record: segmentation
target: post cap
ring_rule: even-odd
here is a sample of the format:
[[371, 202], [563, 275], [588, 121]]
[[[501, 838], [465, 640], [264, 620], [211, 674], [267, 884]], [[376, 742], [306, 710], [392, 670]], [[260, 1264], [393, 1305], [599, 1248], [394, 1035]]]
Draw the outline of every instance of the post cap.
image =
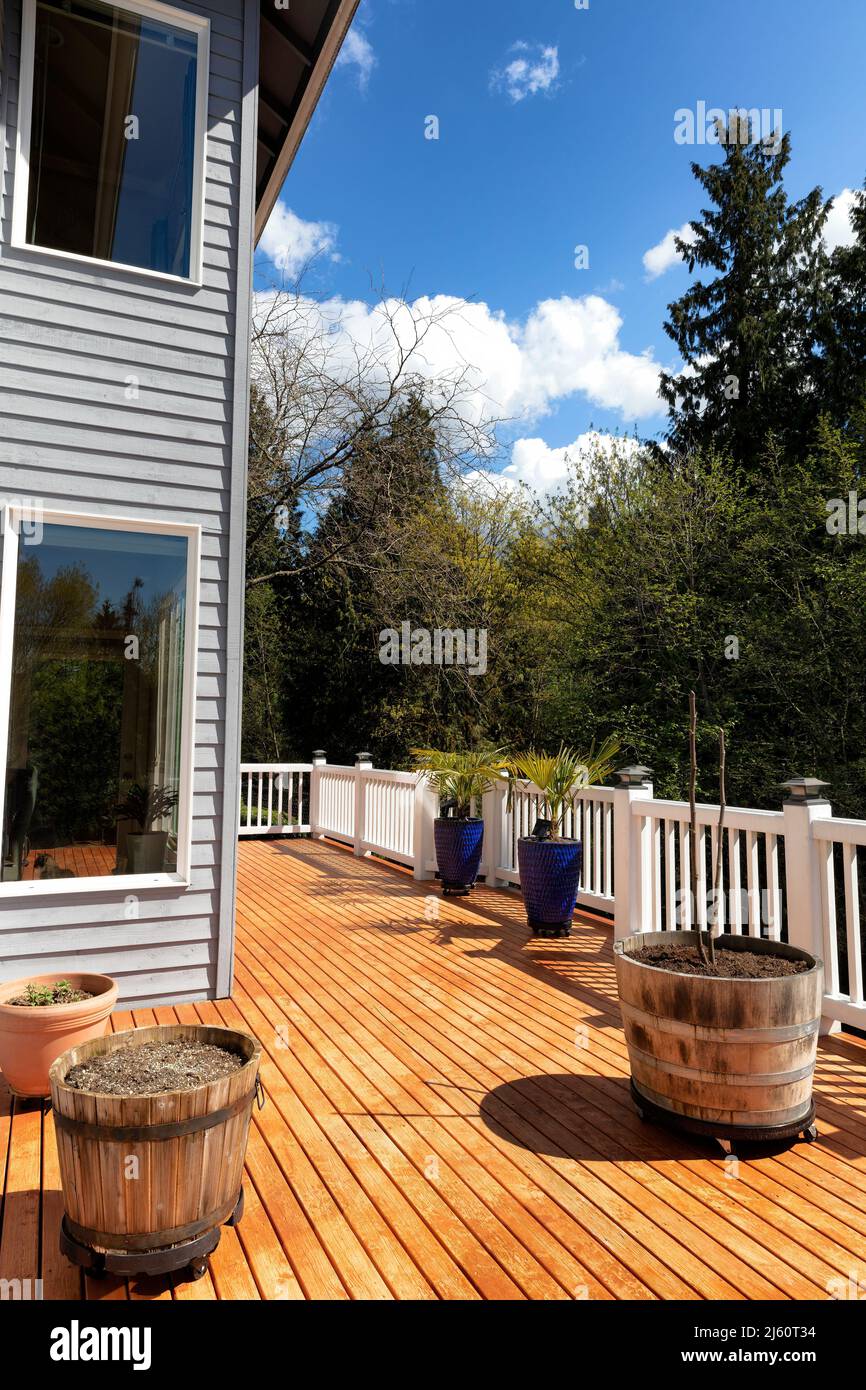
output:
[[372, 755], [368, 752], [358, 752], [355, 759], [356, 764], [363, 763], [372, 763]]
[[615, 771], [615, 775], [619, 781], [619, 785], [624, 787], [644, 785], [654, 769], [643, 765], [632, 765]]
[[786, 790], [785, 801], [797, 803], [821, 800], [825, 800], [822, 789], [828, 787], [830, 783], [817, 778], [812, 778], [797, 776], [777, 785]]
[[312, 752], [312, 759], [320, 759], [324, 760], [326, 758], [326, 754], [325, 750], [321, 749], [317, 749]]

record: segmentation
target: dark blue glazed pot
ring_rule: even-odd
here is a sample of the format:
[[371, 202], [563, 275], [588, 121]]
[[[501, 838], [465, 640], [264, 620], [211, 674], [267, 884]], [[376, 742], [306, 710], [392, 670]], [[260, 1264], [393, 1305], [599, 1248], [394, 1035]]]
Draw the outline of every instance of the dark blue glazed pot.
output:
[[482, 851], [484, 824], [482, 818], [459, 818], [437, 817], [434, 822], [434, 836], [437, 864], [444, 892], [468, 892], [477, 877]]
[[538, 840], [529, 837], [518, 840], [518, 860], [523, 898], [529, 924], [535, 934], [569, 934], [580, 878], [582, 862], [582, 845], [580, 841], [569, 839]]

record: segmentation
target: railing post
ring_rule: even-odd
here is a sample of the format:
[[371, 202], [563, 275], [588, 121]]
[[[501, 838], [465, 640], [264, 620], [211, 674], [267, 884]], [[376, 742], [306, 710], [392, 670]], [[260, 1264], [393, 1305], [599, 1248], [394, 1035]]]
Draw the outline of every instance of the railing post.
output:
[[[788, 943], [820, 958], [824, 956], [823, 931], [824, 912], [818, 842], [813, 837], [811, 827], [814, 820], [832, 818], [832, 806], [821, 790], [830, 784], [813, 778], [795, 777], [782, 784], [787, 793], [783, 801], [785, 856], [785, 889], [787, 897], [787, 929]], [[841, 1031], [841, 1023], [824, 1015], [820, 1030], [822, 1034]], [[825, 973], [829, 967], [825, 960]]]
[[488, 887], [500, 888], [508, 886], [507, 881], [498, 876], [497, 871], [502, 862], [502, 851], [504, 842], [505, 810], [507, 795], [507, 784], [498, 779], [482, 797], [482, 813], [484, 824], [483, 855], [481, 869]]
[[433, 821], [438, 812], [438, 797], [424, 774], [419, 774], [414, 787], [413, 800], [413, 876], [416, 881], [431, 880], [434, 876], [433, 871], [427, 868], [427, 864], [434, 856]]
[[355, 756], [354, 795], [353, 847], [355, 856], [361, 857], [367, 853], [362, 847], [365, 836], [365, 805], [366, 773], [372, 769], [372, 759], [370, 754], [366, 752], [360, 752]]
[[309, 811], [310, 834], [312, 838], [325, 838], [320, 828], [321, 771], [326, 765], [326, 752], [320, 749], [312, 752], [310, 778]]
[[631, 808], [635, 801], [653, 799], [653, 783], [647, 779], [651, 769], [641, 766], [631, 766], [618, 771], [614, 799], [614, 916], [616, 940], [646, 929], [649, 919], [651, 872], [650, 856], [651, 848], [650, 826], [647, 821], [634, 815]]

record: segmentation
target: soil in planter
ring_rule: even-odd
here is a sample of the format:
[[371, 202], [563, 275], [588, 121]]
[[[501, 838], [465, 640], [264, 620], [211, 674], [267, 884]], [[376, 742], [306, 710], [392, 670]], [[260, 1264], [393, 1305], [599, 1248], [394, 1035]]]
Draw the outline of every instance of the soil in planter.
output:
[[222, 1046], [182, 1040], [125, 1046], [109, 1053], [101, 1054], [72, 1067], [65, 1077], [65, 1083], [73, 1089], [109, 1095], [132, 1096], [187, 1090], [228, 1076], [244, 1065], [244, 1059], [238, 1054]]
[[69, 982], [64, 980], [52, 985], [40, 985], [30, 984], [25, 987], [25, 993], [5, 1001], [11, 1005], [29, 1007], [49, 1007], [55, 1005], [64, 1005], [95, 997], [91, 993], [73, 988]]
[[810, 968], [809, 962], [773, 955], [748, 951], [734, 951], [715, 948], [715, 966], [704, 964], [697, 947], [692, 945], [647, 945], [629, 954], [629, 959], [661, 969], [699, 976], [723, 978], [776, 978], [802, 973]]

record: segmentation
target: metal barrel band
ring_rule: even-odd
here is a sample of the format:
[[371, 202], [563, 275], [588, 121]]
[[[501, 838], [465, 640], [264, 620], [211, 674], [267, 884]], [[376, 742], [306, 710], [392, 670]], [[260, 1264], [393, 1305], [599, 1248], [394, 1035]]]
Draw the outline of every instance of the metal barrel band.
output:
[[236, 1194], [228, 1203], [204, 1216], [200, 1220], [178, 1227], [142, 1233], [112, 1233], [80, 1225], [66, 1215], [64, 1221], [69, 1234], [81, 1244], [106, 1250], [142, 1252], [161, 1249], [190, 1240], [224, 1223], [234, 1212], [238, 1199]]
[[[83, 1138], [109, 1142], [154, 1142], [170, 1140], [203, 1131], [220, 1124], [251, 1108], [259, 1093], [258, 1078], [255, 1088], [230, 1105], [204, 1115], [172, 1123], [132, 1126], [112, 1126], [95, 1124], [62, 1114], [55, 1107], [54, 1120], [55, 1128]], [[259, 1109], [264, 1101], [259, 1100]]]

